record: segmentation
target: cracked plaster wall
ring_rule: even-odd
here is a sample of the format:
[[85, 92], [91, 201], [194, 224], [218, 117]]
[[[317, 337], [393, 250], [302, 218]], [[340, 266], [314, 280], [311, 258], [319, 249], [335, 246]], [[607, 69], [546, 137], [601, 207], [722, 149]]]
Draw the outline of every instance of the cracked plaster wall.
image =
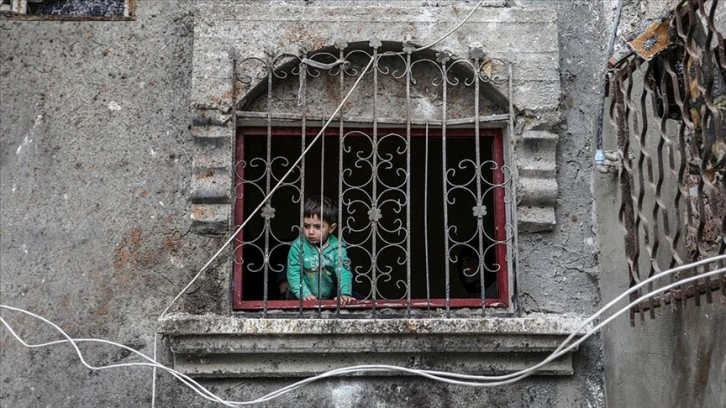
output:
[[[0, 21], [3, 38], [0, 53], [0, 294], [3, 303], [29, 309], [53, 320], [73, 336], [109, 338], [151, 354], [157, 316], [219, 246], [221, 240], [191, 234], [190, 205], [193, 141], [193, 94], [194, 0], [140, 2], [135, 22], [84, 22]], [[524, 128], [536, 129], [540, 119], [557, 138], [555, 228], [549, 232], [523, 232], [519, 237], [521, 252], [517, 298], [519, 313], [541, 312], [589, 314], [599, 306], [596, 240], [591, 219], [592, 199], [590, 195], [591, 121], [597, 103], [595, 82], [605, 56], [606, 32], [603, 6], [600, 2], [530, 1], [488, 1], [492, 13], [503, 6], [542, 9], [557, 17], [555, 50], [559, 51], [559, 70], [552, 60], [557, 91], [548, 95], [552, 110], [528, 116]], [[462, 388], [410, 378], [331, 379], [271, 403], [289, 405], [301, 399], [320, 406], [466, 406], [559, 407], [604, 405], [600, 342], [595, 340], [587, 342], [575, 356], [575, 376], [555, 379], [533, 377], [515, 385], [491, 389]], [[84, 369], [66, 346], [29, 352], [14, 341], [4, 329], [0, 333], [2, 362], [0, 401], [6, 406], [136, 406], [150, 404], [150, 373], [145, 368], [94, 372]], [[194, 313], [227, 312], [228, 266], [223, 260], [186, 293], [176, 310]], [[448, 21], [419, 33], [425, 39], [448, 28], [472, 2], [420, 2], [401, 2], [415, 15], [432, 16], [445, 12]], [[246, 381], [221, 380], [209, 382], [213, 390], [236, 399], [251, 398], [290, 382], [285, 380]], [[159, 399], [164, 406], [205, 406], [200, 399], [162, 375]], [[50, 331], [29, 319], [2, 311], [4, 317], [32, 341], [47, 341]], [[130, 362], [129, 356], [112, 349], [88, 347], [89, 362]], [[320, 1], [274, 2], [312, 8], [328, 3]]]

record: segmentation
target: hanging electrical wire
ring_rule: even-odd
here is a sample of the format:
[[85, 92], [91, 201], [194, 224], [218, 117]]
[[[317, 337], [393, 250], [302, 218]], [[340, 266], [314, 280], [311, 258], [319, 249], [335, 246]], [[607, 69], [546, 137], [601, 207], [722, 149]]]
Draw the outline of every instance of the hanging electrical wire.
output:
[[[333, 370], [302, 380], [250, 401], [228, 401], [216, 395], [188, 376], [164, 365], [136, 350], [121, 344], [101, 339], [73, 339], [58, 326], [46, 318], [20, 308], [0, 304], [0, 308], [25, 314], [48, 324], [63, 336], [65, 340], [58, 340], [35, 344], [31, 344], [22, 339], [6, 320], [0, 316], [0, 323], [23, 345], [30, 348], [37, 348], [70, 343], [83, 365], [90, 369], [95, 370], [140, 366], [160, 369], [170, 374], [203, 398], [230, 407], [237, 407], [269, 401], [316, 381], [336, 376], [368, 372], [390, 372], [395, 371], [415, 375], [450, 384], [479, 387], [492, 387], [515, 383], [529, 376], [550, 362], [571, 351], [612, 321], [635, 306], [659, 294], [697, 280], [726, 273], [726, 268], [720, 268], [678, 280], [667, 285], [643, 294], [615, 312], [595, 326], [590, 326], [597, 318], [631, 294], [657, 280], [679, 272], [725, 261], [726, 255], [720, 255], [664, 271], [647, 279], [632, 287], [608, 303], [588, 318], [546, 358], [541, 362], [528, 368], [511, 374], [488, 376], [473, 375], [427, 370], [422, 370], [386, 365], [363, 365], [347, 367]], [[142, 358], [143, 362], [114, 364], [102, 366], [93, 366], [85, 360], [77, 343], [95, 343], [116, 346]], [[577, 341], [572, 340], [580, 335]]]

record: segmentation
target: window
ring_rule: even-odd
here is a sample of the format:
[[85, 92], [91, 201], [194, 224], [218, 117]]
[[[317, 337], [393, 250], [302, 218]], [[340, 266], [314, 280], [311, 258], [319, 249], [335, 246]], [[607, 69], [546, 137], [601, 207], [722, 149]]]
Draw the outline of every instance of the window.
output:
[[[389, 7], [375, 7], [350, 14], [350, 7], [266, 7], [264, 16], [300, 11], [301, 21], [264, 21], [266, 35], [259, 35], [258, 6], [227, 3], [199, 7], [196, 13], [193, 93], [197, 112], [192, 127], [196, 150], [191, 192], [193, 232], [221, 238], [231, 231], [232, 191], [238, 190], [236, 222], [249, 222], [236, 246], [237, 259], [214, 271], [238, 279], [230, 288], [238, 312], [227, 315], [224, 308], [201, 315], [179, 313], [163, 317], [159, 330], [167, 337], [174, 368], [194, 376], [221, 378], [300, 376], [351, 365], [382, 363], [467, 373], [512, 372], [542, 359], [583, 323], [574, 315], [542, 313], [519, 317], [511, 301], [507, 307], [457, 307], [458, 293], [453, 261], [449, 263], [450, 314], [442, 307], [420, 308], [422, 301], [408, 307], [406, 297], [395, 307], [383, 307], [380, 297], [364, 306], [336, 309], [334, 305], [298, 310], [297, 302], [284, 309], [273, 299], [275, 283], [264, 280], [265, 254], [269, 272], [285, 261], [288, 241], [298, 234], [300, 206], [293, 198], [321, 192], [345, 203], [345, 174], [334, 165], [357, 169], [340, 151], [339, 141], [356, 146], [376, 135], [380, 154], [391, 152], [393, 166], [409, 172], [413, 186], [420, 186], [425, 174], [443, 181], [441, 141], [446, 139], [447, 166], [456, 169], [455, 144], [480, 141], [480, 159], [497, 159], [495, 147], [501, 139], [502, 197], [503, 209], [489, 192], [485, 218], [499, 213], [504, 218], [503, 241], [495, 246], [504, 249], [508, 288], [499, 292], [504, 302], [513, 297], [514, 253], [544, 250], [551, 245], [544, 233], [541, 240], [524, 239], [524, 246], [516, 251], [516, 230], [539, 233], [552, 230], [557, 193], [555, 157], [558, 136], [547, 129], [560, 119], [548, 115], [557, 112], [561, 78], [558, 74], [557, 15], [550, 10], [494, 7], [475, 14], [463, 34], [446, 41], [465, 56], [457, 58], [445, 52], [411, 52], [411, 43], [369, 41], [321, 48], [345, 26], [358, 38], [373, 30], [388, 38], [400, 38], [413, 27], [420, 32], [435, 32], [445, 21], [435, 17], [398, 24], [382, 21], [372, 28], [368, 12], [387, 13], [396, 21], [406, 21], [409, 8], [392, 14]], [[292, 174], [290, 181], [273, 195], [269, 209], [250, 215], [268, 191], [267, 173], [260, 167], [271, 161], [270, 190], [313, 135], [330, 117], [334, 118], [325, 135], [305, 157], [305, 169]], [[417, 226], [424, 203], [416, 191], [395, 185], [391, 194], [407, 191], [412, 244], [426, 242]], [[512, 72], [512, 65], [484, 57], [481, 47], [471, 46], [469, 55], [462, 40], [481, 36], [491, 46], [490, 55], [510, 55], [521, 63], [514, 79], [509, 75], [497, 83], [501, 73]], [[517, 156], [512, 158], [514, 110], [509, 101], [523, 111], [523, 119], [544, 113], [534, 129], [526, 125], [517, 139]], [[522, 24], [537, 32], [536, 53], [512, 51]], [[538, 374], [573, 375], [573, 357], [568, 353]], [[339, 113], [333, 113], [373, 56], [376, 69], [367, 71]], [[378, 192], [399, 174], [382, 167]], [[316, 51], [294, 49], [288, 41], [311, 40]], [[397, 159], [401, 138], [384, 136], [393, 133], [402, 136], [411, 158]], [[445, 289], [445, 275], [430, 266], [430, 275], [441, 279], [432, 286]], [[265, 222], [287, 236], [265, 238]], [[524, 285], [537, 285], [541, 275], [523, 274]], [[430, 212], [444, 201], [429, 190]], [[355, 235], [342, 232], [354, 258]], [[518, 189], [515, 196], [508, 166], [515, 166]], [[474, 213], [471, 207], [448, 211], [451, 217]], [[388, 222], [395, 217], [383, 208], [380, 222]], [[411, 268], [412, 283], [427, 275]], [[358, 215], [367, 226], [372, 224], [366, 211]], [[413, 287], [410, 298], [428, 299]], [[424, 172], [421, 157], [428, 157], [429, 172]], [[299, 30], [312, 20], [315, 31]], [[409, 270], [405, 264], [399, 267], [406, 278]], [[460, 12], [452, 8], [447, 15], [453, 18]], [[225, 16], [251, 16], [230, 21]], [[258, 268], [247, 276], [244, 267]], [[497, 218], [488, 218], [499, 229]]]
[[28, 19], [50, 19], [73, 20], [124, 20], [133, 18], [135, 14], [136, 2], [132, 0], [0, 0], [0, 11], [10, 12], [14, 16], [21, 16]]
[[[502, 165], [502, 139], [500, 130], [480, 129], [478, 151], [481, 177], [477, 177], [476, 143], [473, 129], [448, 131], [445, 142], [441, 131], [412, 130], [409, 143], [402, 129], [377, 129], [377, 150], [371, 128], [345, 130], [340, 138], [338, 129], [330, 131], [310, 151], [272, 197], [259, 216], [251, 218], [238, 238], [235, 250], [235, 305], [241, 309], [299, 307], [299, 302], [287, 300], [280, 288], [286, 281], [285, 265], [290, 245], [300, 234], [301, 197], [321, 194], [335, 199], [341, 215], [337, 234], [346, 244], [353, 274], [353, 290], [357, 301], [349, 308], [398, 307], [475, 307], [481, 305], [482, 276], [475, 273], [480, 255], [484, 260], [485, 306], [506, 305], [507, 282], [507, 244], [504, 205], [506, 170]], [[244, 128], [239, 131], [237, 145], [235, 225], [241, 225], [247, 213], [260, 206], [270, 185], [277, 184], [301, 154], [303, 145], [300, 128], [276, 128], [268, 137], [266, 128]], [[306, 129], [307, 145], [318, 134], [318, 129]], [[336, 301], [326, 300], [314, 305], [335, 308]], [[465, 258], [474, 258], [473, 264], [465, 264]], [[476, 197], [482, 197], [479, 206]]]
[[[323, 195], [334, 200], [340, 215], [335, 235], [344, 242], [352, 265], [354, 301], [346, 310], [398, 310], [507, 307], [513, 230], [508, 219], [512, 201], [511, 174], [505, 162], [504, 131], [509, 117], [495, 101], [502, 98], [492, 86], [494, 62], [455, 60], [447, 53], [430, 53], [416, 59], [381, 53], [375, 47], [370, 55], [355, 47], [347, 55], [341, 47], [338, 57], [326, 51], [296, 59], [286, 54], [267, 61], [248, 59], [236, 65], [253, 64], [259, 72], [248, 78], [238, 78], [243, 90], [237, 120], [234, 227], [245, 225], [234, 244], [234, 307], [239, 310], [319, 308], [335, 309], [339, 306], [333, 299], [302, 303], [285, 292], [286, 262], [291, 243], [300, 236], [303, 202], [306, 197]], [[350, 77], [361, 74], [368, 55], [379, 63], [365, 74], [372, 79], [346, 106], [347, 113], [326, 129], [320, 140], [303, 156], [319, 132], [323, 118], [337, 106], [350, 85]], [[485, 90], [494, 96], [490, 99], [480, 97]], [[268, 202], [262, 201], [279, 184]]]

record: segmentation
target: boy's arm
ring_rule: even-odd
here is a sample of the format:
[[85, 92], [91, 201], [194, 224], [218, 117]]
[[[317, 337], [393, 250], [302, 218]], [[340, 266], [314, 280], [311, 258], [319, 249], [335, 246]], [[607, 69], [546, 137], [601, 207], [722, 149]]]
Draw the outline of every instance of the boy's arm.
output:
[[[289, 288], [288, 290], [298, 298], [304, 298], [312, 294], [301, 280], [301, 268], [302, 246], [300, 242], [296, 241], [291, 247], [288, 254], [287, 267], [287, 277]], [[302, 282], [302, 296], [300, 294], [300, 287]]]

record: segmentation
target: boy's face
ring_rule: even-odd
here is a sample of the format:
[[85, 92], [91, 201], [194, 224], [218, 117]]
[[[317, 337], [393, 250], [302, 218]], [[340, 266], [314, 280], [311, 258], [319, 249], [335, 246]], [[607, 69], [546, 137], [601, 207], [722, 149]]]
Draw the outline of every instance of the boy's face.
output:
[[312, 217], [303, 217], [303, 230], [305, 238], [312, 244], [318, 244], [326, 242], [330, 233], [334, 232], [336, 227], [336, 223], [329, 224], [325, 221], [320, 219], [318, 215], [313, 215]]

